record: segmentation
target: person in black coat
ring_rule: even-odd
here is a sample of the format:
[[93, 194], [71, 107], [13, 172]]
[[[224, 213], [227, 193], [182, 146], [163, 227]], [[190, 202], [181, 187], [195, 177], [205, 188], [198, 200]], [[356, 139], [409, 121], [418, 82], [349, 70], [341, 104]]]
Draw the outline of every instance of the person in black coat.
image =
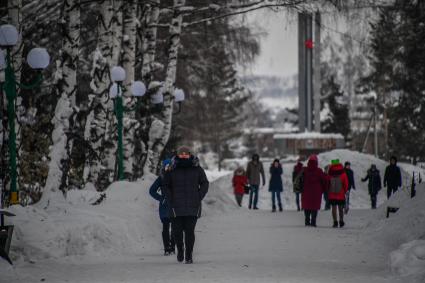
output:
[[279, 211], [283, 211], [281, 199], [281, 193], [283, 190], [282, 176], [283, 172], [279, 159], [275, 159], [270, 168], [270, 175], [269, 192], [271, 192], [272, 196], [272, 212], [276, 212], [276, 198], [277, 198], [279, 209]]
[[354, 172], [353, 171], [351, 168], [351, 163], [347, 161], [344, 165], [345, 172], [347, 176], [348, 180], [348, 190], [346, 194], [346, 204], [344, 210], [345, 208], [345, 214], [347, 214], [349, 210], [349, 206], [350, 196], [351, 189], [355, 190]]
[[[190, 153], [190, 148], [182, 146], [178, 149], [177, 154], [174, 158], [171, 171], [166, 173], [164, 179], [164, 187], [166, 196], [169, 201], [173, 232], [177, 248], [177, 259], [179, 263], [185, 259], [188, 264], [193, 263], [192, 255], [195, 238], [195, 228], [197, 220], [201, 214], [201, 203], [208, 191], [209, 185], [205, 172], [199, 165], [198, 159]], [[184, 245], [183, 242], [183, 233], [184, 235]]]
[[393, 155], [390, 159], [390, 165], [387, 166], [385, 171], [384, 178], [384, 187], [387, 187], [387, 198], [389, 199], [391, 195], [395, 193], [402, 184], [402, 180], [401, 171], [399, 167], [397, 165], [397, 158]]
[[370, 169], [367, 172], [367, 174], [365, 178], [361, 179], [363, 183], [364, 182], [368, 181], [368, 189], [371, 200], [371, 203], [372, 209], [376, 209], [377, 199], [377, 195], [380, 190], [382, 189], [380, 173], [379, 171], [376, 167], [376, 165], [372, 164]]
[[163, 161], [162, 167], [161, 174], [155, 181], [151, 186], [149, 190], [149, 193], [153, 198], [159, 202], [159, 214], [161, 222], [163, 226], [162, 232], [162, 236], [164, 248], [164, 255], [169, 255], [175, 253], [175, 246], [173, 234], [171, 227], [171, 222], [168, 202], [162, 185], [163, 181], [163, 175], [169, 170], [171, 161], [169, 158]]

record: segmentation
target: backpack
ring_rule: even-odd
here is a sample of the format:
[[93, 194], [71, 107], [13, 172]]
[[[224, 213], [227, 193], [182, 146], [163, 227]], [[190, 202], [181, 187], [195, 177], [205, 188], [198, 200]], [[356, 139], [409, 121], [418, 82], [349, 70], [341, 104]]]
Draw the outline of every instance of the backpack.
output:
[[330, 179], [330, 184], [329, 191], [330, 193], [334, 193], [338, 194], [342, 190], [343, 186], [342, 181], [340, 177], [341, 176], [335, 176]]
[[293, 191], [296, 193], [301, 193], [303, 192], [304, 182], [304, 174], [303, 169], [302, 171], [298, 173], [298, 174], [295, 178], [293, 184]]

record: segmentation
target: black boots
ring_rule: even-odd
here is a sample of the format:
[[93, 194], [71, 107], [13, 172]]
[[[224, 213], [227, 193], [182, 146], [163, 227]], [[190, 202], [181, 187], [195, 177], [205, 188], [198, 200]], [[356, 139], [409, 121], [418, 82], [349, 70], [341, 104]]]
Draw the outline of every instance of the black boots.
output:
[[283, 211], [282, 204], [279, 204], [279, 211], [282, 212]]
[[339, 223], [339, 227], [341, 228], [344, 227], [345, 224], [344, 221], [341, 220]]
[[333, 228], [337, 228], [338, 226], [338, 221], [334, 221], [332, 228], [333, 226]]
[[272, 207], [272, 212], [276, 212], [276, 206], [274, 204]]
[[177, 260], [178, 262], [182, 262], [184, 259], [184, 253], [183, 246], [178, 246], [177, 249]]

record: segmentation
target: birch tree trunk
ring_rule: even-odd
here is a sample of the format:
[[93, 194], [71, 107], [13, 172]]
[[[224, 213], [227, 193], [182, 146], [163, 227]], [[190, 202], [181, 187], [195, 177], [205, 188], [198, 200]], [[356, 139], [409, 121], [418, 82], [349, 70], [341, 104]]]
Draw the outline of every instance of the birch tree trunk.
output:
[[93, 183], [97, 188], [104, 189], [113, 181], [115, 168], [115, 146], [113, 130], [112, 126], [113, 122], [113, 103], [109, 96], [109, 86], [111, 85], [110, 72], [111, 67], [118, 64], [121, 49], [122, 27], [122, 14], [119, 10], [123, 1], [106, 0], [100, 4], [100, 8], [97, 28], [98, 38], [97, 47], [94, 53], [93, 60], [91, 87], [93, 93], [89, 95], [89, 106], [91, 110], [87, 119], [85, 131], [85, 138], [90, 145], [90, 151], [86, 159], [85, 180]]
[[176, 79], [178, 53], [178, 49], [180, 45], [180, 39], [182, 28], [183, 17], [181, 10], [185, 5], [185, 0], [174, 0], [173, 8], [174, 12], [170, 27], [170, 32], [168, 56], [168, 62], [164, 87], [164, 104], [162, 113], [159, 122], [155, 120], [149, 132], [149, 138], [147, 155], [147, 159], [145, 164], [144, 173], [149, 171], [155, 173], [160, 160], [161, 155], [169, 139], [172, 125], [174, 84]]
[[[123, 24], [122, 60], [122, 65], [126, 72], [126, 79], [123, 84], [124, 88], [124, 104], [126, 108], [132, 109], [136, 103], [136, 99], [132, 97], [131, 89], [131, 85], [135, 78], [136, 53], [137, 13], [137, 8], [138, 6], [136, 0], [130, 0], [125, 3], [124, 9]], [[124, 117], [124, 135], [123, 139], [124, 153], [124, 174], [126, 179], [132, 179], [133, 171], [133, 164], [135, 133], [135, 129], [138, 123], [135, 118], [135, 112], [130, 110]]]
[[70, 163], [70, 155], [72, 150], [73, 142], [72, 134], [75, 121], [75, 117], [77, 113], [76, 108], [77, 77], [79, 54], [80, 32], [80, 0], [63, 0], [62, 20], [63, 26], [62, 48], [60, 52], [60, 59], [58, 59], [58, 67], [56, 75], [57, 81], [57, 87], [60, 97], [56, 105], [55, 114], [52, 120], [54, 127], [52, 138], [53, 144], [50, 151], [50, 157], [49, 170], [43, 195], [43, 200], [46, 200], [51, 192], [59, 190], [65, 192], [68, 186], [68, 175]]
[[[145, 28], [143, 32], [142, 45], [142, 52], [143, 56], [142, 67], [142, 79], [147, 87], [153, 79], [153, 72], [155, 65], [157, 34], [157, 25], [159, 20], [160, 8], [159, 10], [160, 0], [154, 0], [149, 3], [145, 4], [147, 9], [144, 24]], [[146, 160], [146, 152], [147, 146], [143, 139], [143, 133], [146, 129], [147, 122], [147, 118], [142, 116], [141, 113], [136, 113], [136, 116], [138, 123], [135, 133], [135, 141], [134, 139], [135, 146], [133, 164], [133, 172], [134, 178], [142, 177], [144, 164]]]

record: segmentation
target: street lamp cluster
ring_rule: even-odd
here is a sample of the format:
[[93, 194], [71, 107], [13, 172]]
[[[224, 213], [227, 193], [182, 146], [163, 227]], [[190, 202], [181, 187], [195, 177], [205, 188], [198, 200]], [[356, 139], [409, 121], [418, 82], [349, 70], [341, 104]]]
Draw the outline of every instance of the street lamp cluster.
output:
[[[18, 85], [20, 88], [29, 89], [37, 87], [41, 84], [42, 76], [40, 71], [46, 68], [49, 65], [50, 57], [45, 48], [34, 48], [28, 53], [26, 61], [31, 68], [39, 72], [38, 77], [35, 83], [30, 85], [26, 85], [16, 81], [15, 72], [12, 60], [11, 49], [18, 43], [20, 35], [15, 27], [9, 24], [0, 25], [0, 47], [2, 48], [0, 54], [0, 69], [5, 71], [5, 79], [1, 86], [4, 90], [6, 94], [9, 132], [8, 139], [10, 187], [10, 204], [19, 204], [17, 183], [16, 144], [15, 119], [15, 101], [17, 97], [16, 86]], [[6, 49], [6, 54], [4, 53], [3, 49]]]
[[[117, 120], [118, 142], [118, 180], [124, 180], [124, 161], [123, 138], [123, 124], [124, 112], [129, 112], [137, 109], [140, 104], [138, 103], [136, 107], [131, 109], [126, 108], [123, 104], [122, 91], [122, 84], [126, 78], [126, 72], [121, 66], [114, 66], [111, 70], [110, 75], [112, 82], [113, 82], [109, 90], [109, 95], [111, 99], [114, 99], [114, 110]], [[131, 86], [131, 93], [133, 97], [140, 98], [144, 96], [147, 90], [145, 84], [140, 81], [134, 81]], [[157, 84], [158, 89], [150, 98], [152, 104], [157, 105], [162, 105], [164, 101], [163, 88], [160, 84]], [[174, 101], [178, 103], [179, 108], [177, 114], [181, 111], [181, 105], [185, 98], [184, 90], [176, 88], [174, 91]]]

